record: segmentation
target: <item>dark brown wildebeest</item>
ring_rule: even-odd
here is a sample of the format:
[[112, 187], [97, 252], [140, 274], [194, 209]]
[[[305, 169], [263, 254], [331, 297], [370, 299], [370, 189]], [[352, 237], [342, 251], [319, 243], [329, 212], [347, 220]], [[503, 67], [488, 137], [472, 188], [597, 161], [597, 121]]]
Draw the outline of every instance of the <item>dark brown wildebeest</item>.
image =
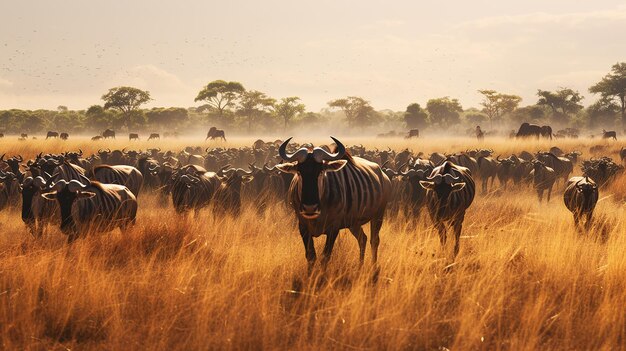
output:
[[59, 133], [55, 131], [48, 131], [46, 136], [46, 140], [50, 138], [57, 138], [59, 137]]
[[286, 149], [291, 137], [279, 147], [279, 155], [286, 162], [275, 166], [282, 172], [295, 174], [288, 192], [290, 204], [298, 221], [300, 234], [305, 248], [306, 256], [310, 272], [316, 259], [316, 255], [313, 238], [326, 233], [327, 237], [322, 256], [322, 265], [325, 266], [329, 260], [337, 237], [341, 229], [348, 227], [359, 243], [360, 261], [364, 260], [367, 238], [362, 228], [365, 223], [371, 222], [371, 246], [373, 263], [377, 261], [379, 241], [379, 233], [383, 222], [385, 211], [391, 192], [391, 182], [378, 164], [348, 154], [344, 145], [338, 140], [333, 138], [338, 150], [333, 155], [320, 147], [298, 149], [294, 154], [287, 154]]
[[419, 138], [419, 129], [410, 129], [406, 137], [404, 138], [409, 139], [414, 137]]
[[20, 137], [24, 139], [28, 138], [28, 134], [26, 133], [21, 133]]
[[623, 146], [620, 150], [620, 154], [619, 152], [620, 158], [622, 162], [623, 163], [626, 158], [626, 149], [624, 149]]
[[218, 138], [222, 138], [224, 142], [225, 140], [226, 142], [225, 134], [224, 130], [220, 130], [215, 127], [211, 127], [207, 134], [207, 136], [205, 139], [205, 141], [209, 139], [210, 137], [212, 141], [213, 140]]
[[0, 138], [4, 138], [4, 133], [0, 133]]
[[151, 140], [155, 139], [159, 139], [160, 141], [160, 135], [157, 133], [151, 133], [149, 136], [148, 141]]
[[566, 191], [564, 193], [564, 201], [567, 208], [573, 214], [576, 227], [580, 230], [582, 227], [580, 221], [584, 214], [585, 218], [584, 229], [588, 231], [591, 226], [593, 212], [599, 197], [598, 187], [594, 181], [587, 177], [573, 177], [568, 180]]
[[533, 169], [530, 173], [530, 178], [533, 179], [533, 185], [538, 194], [539, 202], [541, 202], [543, 197], [543, 192], [547, 190], [547, 202], [550, 202], [551, 192], [553, 187], [556, 180], [556, 176], [555, 171], [551, 168], [546, 166], [544, 162], [537, 160], [532, 160]]
[[93, 137], [90, 139], [93, 141], [99, 141], [103, 139], [103, 136], [98, 135]]
[[102, 133], [102, 137], [105, 139], [111, 138], [115, 139], [115, 131], [111, 129], [107, 129]]
[[135, 140], [139, 141], [139, 135], [136, 133], [129, 133], [129, 141]]
[[602, 139], [607, 139], [614, 138], [612, 139], [617, 140], [616, 136], [616, 132], [614, 131], [607, 131], [603, 129], [603, 132]]
[[69, 136], [69, 134], [65, 132], [64, 132], [60, 134], [60, 139], [64, 140], [68, 140]]
[[520, 127], [516, 135], [517, 138], [530, 137], [535, 136], [538, 140], [541, 136], [548, 137], [552, 140], [552, 128], [549, 126], [540, 126], [535, 124], [531, 124], [524, 122]]

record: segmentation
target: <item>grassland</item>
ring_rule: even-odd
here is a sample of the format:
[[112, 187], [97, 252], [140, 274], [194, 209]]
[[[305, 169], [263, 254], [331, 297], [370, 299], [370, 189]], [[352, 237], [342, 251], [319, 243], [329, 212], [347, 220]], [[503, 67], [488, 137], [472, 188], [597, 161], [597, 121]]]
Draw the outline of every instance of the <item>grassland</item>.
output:
[[[95, 234], [68, 246], [63, 235], [54, 227], [42, 239], [32, 240], [21, 221], [19, 209], [0, 211], [0, 348], [5, 349], [291, 349], [308, 350], [457, 349], [516, 350], [545, 349], [626, 349], [626, 244], [623, 203], [626, 181], [620, 178], [612, 186], [602, 190], [594, 227], [589, 235], [579, 236], [562, 201], [562, 186], [557, 187], [551, 202], [539, 204], [533, 191], [527, 187], [500, 189], [478, 196], [466, 217], [460, 253], [453, 264], [450, 259], [450, 247], [442, 249], [425, 210], [417, 219], [398, 214], [389, 214], [383, 227], [379, 254], [380, 276], [375, 283], [368, 250], [365, 267], [358, 269], [358, 245], [350, 233], [340, 234], [328, 270], [307, 276], [304, 252], [293, 215], [282, 203], [259, 212], [249, 200], [238, 218], [214, 218], [208, 209], [198, 216], [178, 217], [154, 195], [140, 195], [138, 224], [126, 233]], [[61, 142], [0, 140], [0, 151], [30, 157], [41, 151], [58, 152], [81, 147], [86, 154], [100, 147], [124, 147], [126, 142], [94, 144], [84, 140]], [[427, 153], [434, 151], [449, 152], [480, 146], [471, 139], [345, 140], [346, 144], [361, 143], [369, 147], [409, 148]], [[504, 155], [524, 149], [533, 151], [557, 145], [567, 150], [580, 149], [589, 158], [589, 147], [600, 141], [514, 142], [502, 139], [480, 144]], [[156, 145], [167, 150], [201, 142], [182, 141], [134, 144], [139, 148]], [[207, 143], [202, 145], [250, 145], [253, 140], [237, 139], [229, 144]], [[615, 158], [619, 144], [609, 142], [607, 153]], [[315, 243], [319, 253], [324, 240], [320, 237]]]

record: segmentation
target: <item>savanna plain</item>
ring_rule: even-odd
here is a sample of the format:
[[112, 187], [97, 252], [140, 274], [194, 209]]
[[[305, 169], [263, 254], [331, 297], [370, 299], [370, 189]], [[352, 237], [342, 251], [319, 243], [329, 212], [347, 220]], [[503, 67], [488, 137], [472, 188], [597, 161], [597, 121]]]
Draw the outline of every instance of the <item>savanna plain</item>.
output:
[[[119, 231], [90, 235], [70, 245], [56, 227], [50, 227], [42, 238], [31, 237], [20, 217], [20, 206], [0, 212], [0, 348], [7, 350], [28, 349], [186, 350], [195, 349], [399, 350], [406, 349], [445, 350], [626, 349], [626, 239], [623, 225], [626, 178], [619, 178], [601, 189], [591, 232], [580, 236], [563, 201], [563, 181], [555, 187], [551, 201], [540, 203], [530, 185], [501, 188], [497, 185], [485, 195], [480, 192], [466, 214], [459, 256], [451, 258], [452, 240], [443, 249], [425, 208], [416, 218], [388, 211], [381, 233], [378, 268], [373, 267], [368, 249], [364, 266], [359, 265], [357, 242], [348, 231], [341, 232], [326, 271], [316, 268], [309, 276], [295, 216], [282, 198], [262, 209], [243, 189], [243, 211], [238, 217], [215, 217], [210, 209], [181, 217], [155, 193], [140, 194], [137, 224], [123, 233]], [[407, 147], [416, 152], [451, 152], [480, 147], [492, 148], [503, 157], [524, 150], [535, 152], [556, 145], [567, 151], [580, 150], [587, 160], [590, 146], [606, 142], [606, 155], [619, 162], [620, 143], [595, 140], [516, 141], [496, 138], [480, 143], [468, 138], [384, 139], [344, 138], [343, 143], [401, 150]], [[128, 142], [96, 143], [80, 138], [68, 142], [36, 140], [24, 142], [0, 139], [0, 152], [32, 158], [38, 153], [77, 150], [90, 154], [103, 147], [120, 148], [129, 146]], [[155, 146], [178, 151], [187, 145], [232, 146], [252, 145], [253, 138], [242, 138], [224, 143], [185, 140], [132, 143], [137, 150]], [[315, 239], [318, 254], [324, 243], [324, 237]], [[326, 138], [299, 142], [327, 143]], [[573, 175], [581, 175], [577, 165]]]

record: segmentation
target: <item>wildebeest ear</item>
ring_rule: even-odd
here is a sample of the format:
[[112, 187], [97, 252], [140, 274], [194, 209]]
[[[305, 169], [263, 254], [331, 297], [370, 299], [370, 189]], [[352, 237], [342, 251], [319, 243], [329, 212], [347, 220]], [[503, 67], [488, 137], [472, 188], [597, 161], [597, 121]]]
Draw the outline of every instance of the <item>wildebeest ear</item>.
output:
[[245, 175], [243, 176], [242, 177], [242, 181], [243, 183], [247, 183], [253, 180], [254, 178], [254, 176], [250, 175]]
[[427, 190], [434, 190], [435, 188], [435, 183], [431, 181], [419, 181], [421, 187]]
[[56, 200], [56, 196], [57, 192], [56, 191], [52, 191], [54, 192], [46, 193], [41, 194], [42, 197], [48, 200], [54, 201]]
[[297, 164], [292, 162], [293, 163], [284, 163], [276, 165], [276, 168], [285, 173], [297, 173]]
[[331, 172], [335, 172], [340, 170], [346, 165], [348, 161], [346, 160], [335, 160], [337, 161], [332, 161], [324, 163], [324, 171]]
[[80, 191], [77, 197], [80, 198], [91, 198], [97, 195], [93, 192], [84, 191]]
[[452, 186], [452, 192], [458, 191], [463, 189], [466, 185], [466, 183], [464, 182], [459, 182], [461, 183], [457, 183]]

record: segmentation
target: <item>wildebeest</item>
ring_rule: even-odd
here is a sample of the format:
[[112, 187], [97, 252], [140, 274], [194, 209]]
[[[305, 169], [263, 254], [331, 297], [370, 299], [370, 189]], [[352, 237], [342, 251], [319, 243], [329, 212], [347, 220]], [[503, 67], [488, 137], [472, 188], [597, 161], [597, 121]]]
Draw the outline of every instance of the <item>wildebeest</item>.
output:
[[139, 135], [136, 133], [129, 133], [129, 141], [136, 140], [138, 141], [139, 139]]
[[537, 159], [543, 162], [547, 166], [554, 170], [556, 178], [562, 178], [566, 182], [573, 170], [573, 165], [572, 161], [567, 158], [563, 157], [558, 157], [553, 154], [549, 152], [538, 152], [537, 155]]
[[499, 154], [496, 159], [498, 163], [497, 171], [496, 172], [500, 184], [505, 190], [507, 187], [508, 181], [514, 178], [515, 167], [516, 165], [514, 159], [510, 158], [500, 159]]
[[124, 186], [115, 184], [104, 184], [94, 181], [84, 184], [76, 180], [67, 181], [59, 180], [46, 191], [42, 195], [45, 199], [58, 202], [61, 214], [61, 223], [60, 228], [62, 232], [68, 235], [68, 243], [72, 242], [80, 236], [85, 234], [89, 231], [109, 231], [117, 227], [123, 230], [129, 225], [135, 223], [137, 208], [137, 202], [135, 197], [129, 189]]
[[556, 180], [556, 176], [555, 171], [551, 168], [546, 166], [545, 163], [539, 160], [533, 160], [532, 163], [533, 168], [531, 172], [530, 171], [530, 176], [533, 180], [533, 184], [534, 188], [537, 192], [540, 203], [543, 197], [543, 193], [547, 190], [547, 202], [550, 202], [551, 192], [554, 184]]
[[60, 134], [60, 139], [64, 140], [68, 140], [69, 136], [70, 135], [66, 132], [64, 132]]
[[159, 139], [160, 141], [160, 135], [157, 133], [151, 133], [148, 138], [148, 141], [155, 139]]
[[569, 180], [564, 193], [564, 201], [567, 208], [573, 215], [575, 224], [578, 229], [582, 228], [580, 221], [583, 216], [585, 217], [584, 229], [588, 231], [591, 225], [593, 212], [599, 197], [598, 188], [594, 181], [587, 177], [572, 177]]
[[225, 140], [226, 142], [225, 134], [224, 130], [217, 129], [216, 127], [211, 127], [207, 134], [207, 136], [205, 139], [205, 141], [209, 139], [210, 137], [212, 141], [213, 140], [217, 138], [222, 138], [224, 142]]
[[184, 213], [193, 208], [197, 214], [200, 209], [210, 204], [216, 190], [220, 185], [221, 182], [216, 173], [212, 172], [208, 172], [204, 169], [198, 166], [192, 165], [187, 165], [176, 171], [170, 178], [171, 179], [168, 188], [171, 192], [173, 205], [177, 213]]
[[27, 225], [32, 235], [36, 237], [41, 237], [43, 233], [45, 225], [51, 221], [55, 213], [59, 210], [56, 202], [47, 201], [41, 196], [42, 192], [47, 186], [46, 182], [42, 176], [30, 177], [25, 178], [20, 187], [22, 198], [22, 213], [21, 217], [23, 222]]
[[59, 134], [58, 132], [54, 131], [48, 131], [46, 136], [46, 140], [50, 138], [58, 138]]
[[253, 180], [252, 172], [247, 172], [244, 170], [239, 168], [237, 169], [228, 169], [223, 172], [224, 175], [221, 179], [221, 183], [217, 189], [214, 198], [214, 209], [220, 214], [228, 213], [236, 215], [239, 215], [241, 207], [241, 186]]
[[405, 138], [407, 139], [412, 138], [414, 137], [419, 138], [419, 130], [417, 129], [410, 129], [406, 137]]
[[28, 134], [26, 133], [21, 133], [20, 137], [24, 139], [28, 138]]
[[294, 154], [287, 154], [286, 149], [291, 137], [279, 146], [279, 155], [286, 162], [275, 166], [281, 171], [294, 174], [289, 191], [288, 197], [299, 223], [299, 229], [303, 242], [310, 271], [316, 259], [316, 254], [312, 239], [325, 233], [327, 237], [322, 256], [323, 267], [329, 261], [336, 238], [341, 229], [348, 228], [357, 239], [360, 252], [360, 261], [363, 263], [367, 238], [361, 226], [367, 222], [371, 222], [371, 245], [373, 262], [377, 262], [379, 235], [391, 189], [391, 183], [378, 164], [357, 157], [353, 157], [347, 152], [345, 147], [338, 139], [332, 138], [337, 146], [336, 153], [331, 154], [320, 147], [298, 149]]
[[0, 133], [0, 138], [4, 138], [4, 133]]
[[603, 129], [603, 132], [602, 139], [607, 139], [614, 138], [612, 139], [617, 140], [616, 136], [616, 132], [614, 131], [607, 131]]
[[137, 198], [141, 190], [143, 183], [143, 176], [141, 172], [133, 166], [123, 165], [98, 165], [92, 169], [92, 175], [93, 179], [101, 183], [108, 184], [117, 184], [126, 186]]
[[544, 137], [548, 137], [552, 140], [552, 128], [549, 126], [540, 126], [535, 124], [531, 124], [524, 122], [526, 123], [522, 123], [516, 135], [516, 137], [520, 138], [525, 137], [530, 137], [534, 136], [534, 137], [538, 138], [542, 136]]
[[103, 139], [103, 136], [97, 135], [99, 136], [95, 136], [90, 139], [93, 141], [99, 141]]
[[491, 185], [493, 188], [493, 184], [497, 175], [498, 166], [498, 162], [490, 157], [484, 157], [482, 156], [477, 158], [478, 170], [478, 174], [477, 174], [480, 178], [482, 182], [482, 192], [486, 193], [488, 189], [488, 182], [491, 178]]
[[623, 148], [623, 146], [620, 150], [619, 154], [620, 158], [620, 160], [621, 160], [623, 164], [626, 159], [626, 149]]
[[105, 139], [111, 138], [115, 139], [115, 131], [111, 129], [107, 129], [102, 133], [102, 137]]
[[454, 256], [458, 254], [461, 234], [465, 213], [472, 203], [475, 195], [475, 184], [468, 169], [457, 165], [449, 161], [445, 161], [443, 164], [433, 169], [433, 170], [426, 180], [420, 181], [420, 185], [427, 190], [427, 206], [431, 218], [438, 232], [441, 245], [445, 245], [447, 238], [445, 224], [448, 223], [453, 227], [455, 237]]

